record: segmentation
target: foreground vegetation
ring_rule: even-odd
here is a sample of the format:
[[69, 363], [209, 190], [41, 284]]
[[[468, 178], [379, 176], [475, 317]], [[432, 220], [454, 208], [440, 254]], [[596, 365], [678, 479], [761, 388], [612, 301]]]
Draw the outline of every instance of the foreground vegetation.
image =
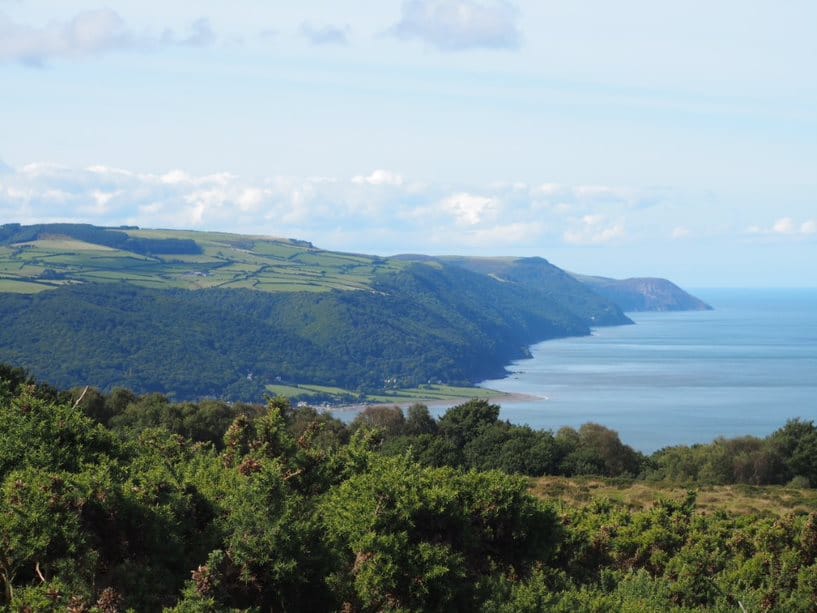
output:
[[[393, 409], [369, 410], [348, 427], [328, 415], [275, 398], [265, 406], [217, 403], [175, 404], [156, 394], [140, 397], [121, 389], [107, 395], [88, 389], [63, 392], [34, 383], [20, 368], [0, 368], [0, 606], [13, 611], [336, 611], [649, 611], [684, 610], [813, 611], [817, 606], [817, 519], [811, 491], [801, 490], [801, 503], [788, 512], [697, 506], [709, 488], [680, 490], [670, 482], [665, 458], [683, 456], [681, 448], [646, 457], [621, 444], [614, 432], [595, 425], [550, 434], [512, 426], [497, 420], [498, 408], [478, 399], [458, 406], [436, 421], [422, 406], [413, 406], [401, 420]], [[813, 453], [816, 429], [811, 423], [793, 422], [749, 449], [774, 449], [780, 464], [775, 480], [807, 480], [815, 476], [799, 457]], [[746, 477], [742, 462], [719, 452], [728, 440], [683, 452], [710, 459], [685, 474], [701, 479]], [[557, 472], [615, 474], [622, 486], [600, 497], [591, 492], [615, 483], [598, 477], [531, 479], [544, 465]], [[664, 479], [649, 486], [660, 496], [615, 497], [648, 475]], [[587, 495], [568, 492], [587, 487]], [[714, 471], [715, 458], [726, 466]]]

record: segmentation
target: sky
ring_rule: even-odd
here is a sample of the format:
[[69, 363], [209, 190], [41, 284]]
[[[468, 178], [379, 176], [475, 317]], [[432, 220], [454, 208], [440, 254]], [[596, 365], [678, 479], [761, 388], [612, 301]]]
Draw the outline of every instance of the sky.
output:
[[69, 221], [237, 232], [299, 238], [323, 248], [386, 255], [401, 253], [540, 256], [570, 271], [616, 277], [662, 276], [688, 287], [817, 287], [817, 1], [689, 0], [670, 4], [643, 0], [352, 0], [273, 2], [267, 0], [197, 1], [0, 0], [0, 223]]

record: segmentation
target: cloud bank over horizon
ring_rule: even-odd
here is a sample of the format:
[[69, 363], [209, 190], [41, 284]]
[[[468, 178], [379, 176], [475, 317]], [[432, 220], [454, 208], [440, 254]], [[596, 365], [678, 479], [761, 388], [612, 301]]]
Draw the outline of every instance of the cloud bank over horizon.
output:
[[[198, 176], [176, 169], [158, 175], [97, 165], [79, 169], [51, 164], [33, 164], [16, 169], [0, 164], [0, 215], [4, 220], [25, 223], [70, 222], [244, 232], [307, 239], [322, 247], [388, 253], [407, 251], [437, 253], [458, 251], [488, 254], [546, 254], [549, 249], [632, 246], [656, 240], [694, 240], [696, 230], [682, 224], [685, 213], [674, 204], [679, 195], [668, 189], [501, 182], [469, 185], [446, 185], [412, 180], [396, 172], [382, 169], [346, 178], [271, 176], [250, 179], [226, 172]], [[758, 225], [742, 233], [764, 239], [817, 239], [816, 219], [795, 220], [784, 216], [765, 229]], [[674, 208], [678, 209], [676, 217], [667, 214]]]
[[0, 216], [23, 223], [78, 221], [109, 225], [132, 224], [145, 226], [237, 231], [292, 236], [336, 245], [341, 236], [348, 246], [372, 247], [371, 236], [390, 237], [379, 248], [391, 244], [414, 250], [468, 248], [535, 248], [549, 244], [611, 244], [624, 238], [622, 214], [627, 211], [635, 213], [660, 201], [660, 195], [646, 191], [615, 187], [509, 183], [465, 186], [433, 184], [409, 180], [398, 173], [382, 169], [346, 178], [273, 176], [250, 180], [228, 172], [197, 176], [175, 169], [159, 175], [101, 166], [74, 169], [52, 164], [28, 164], [17, 170], [8, 168], [0, 180]]

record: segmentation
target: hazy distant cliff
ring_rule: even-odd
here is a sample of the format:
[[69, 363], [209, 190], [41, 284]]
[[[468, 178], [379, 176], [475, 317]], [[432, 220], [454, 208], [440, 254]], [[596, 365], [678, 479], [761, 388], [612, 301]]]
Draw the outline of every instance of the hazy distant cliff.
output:
[[623, 311], [673, 311], [696, 310], [711, 310], [712, 307], [666, 279], [656, 278], [633, 278], [620, 280], [594, 276], [573, 275], [579, 280], [595, 292], [618, 305]]

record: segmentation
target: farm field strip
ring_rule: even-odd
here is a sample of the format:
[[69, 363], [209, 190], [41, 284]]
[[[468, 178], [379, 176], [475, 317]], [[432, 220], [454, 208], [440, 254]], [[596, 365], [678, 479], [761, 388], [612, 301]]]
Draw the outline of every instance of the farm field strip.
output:
[[272, 292], [352, 291], [370, 289], [376, 273], [401, 270], [403, 263], [372, 256], [323, 251], [296, 241], [205, 232], [158, 230], [136, 230], [124, 228], [118, 229], [135, 238], [193, 240], [200, 246], [202, 253], [144, 255], [59, 236], [49, 236], [25, 243], [0, 247], [0, 275], [24, 282], [14, 286], [16, 292], [39, 291], [71, 282], [98, 282], [126, 281], [143, 287], [200, 289], [215, 288], [241, 288]]

